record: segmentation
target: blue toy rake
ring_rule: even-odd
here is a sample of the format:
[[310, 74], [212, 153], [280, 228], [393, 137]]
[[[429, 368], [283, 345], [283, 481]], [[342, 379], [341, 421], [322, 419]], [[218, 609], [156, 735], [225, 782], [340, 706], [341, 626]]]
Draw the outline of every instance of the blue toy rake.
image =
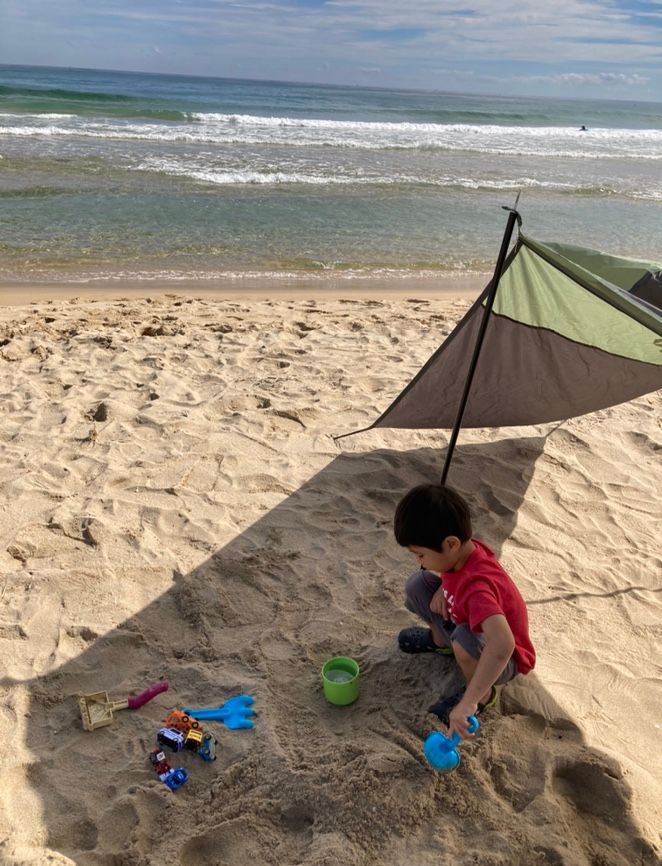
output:
[[195, 709], [185, 708], [183, 712], [200, 721], [218, 721], [231, 730], [250, 729], [255, 726], [252, 718], [255, 714], [252, 708], [254, 701], [253, 697], [246, 695], [241, 695], [227, 701], [218, 707], [207, 709]]

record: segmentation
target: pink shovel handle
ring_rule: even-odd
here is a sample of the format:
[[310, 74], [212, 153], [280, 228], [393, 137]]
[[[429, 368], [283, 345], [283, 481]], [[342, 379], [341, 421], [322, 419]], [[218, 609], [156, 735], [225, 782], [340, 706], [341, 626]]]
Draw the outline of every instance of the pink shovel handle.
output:
[[138, 709], [158, 695], [168, 690], [169, 686], [168, 681], [160, 681], [138, 695], [128, 698], [128, 709]]

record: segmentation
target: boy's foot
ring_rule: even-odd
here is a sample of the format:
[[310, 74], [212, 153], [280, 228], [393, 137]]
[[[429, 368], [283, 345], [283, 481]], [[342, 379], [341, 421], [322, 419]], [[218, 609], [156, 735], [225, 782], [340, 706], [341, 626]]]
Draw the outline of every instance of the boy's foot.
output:
[[414, 627], [404, 629], [399, 633], [398, 640], [400, 650], [407, 653], [435, 653], [446, 656], [453, 656], [453, 649], [449, 646], [438, 646], [434, 641], [431, 629]]
[[439, 701], [428, 708], [428, 712], [437, 716], [444, 725], [448, 726], [449, 722], [449, 715], [452, 710], [459, 702], [464, 694], [465, 690], [463, 687], [461, 690]]
[[485, 711], [495, 706], [497, 702], [498, 696], [498, 692], [496, 686], [492, 686], [491, 690], [490, 695], [487, 700], [483, 703], [478, 703], [477, 714], [480, 714]]
[[[442, 723], [448, 726], [449, 722], [449, 715], [453, 708], [457, 705], [464, 695], [465, 689], [463, 688], [456, 693], [436, 703], [427, 710], [437, 716]], [[476, 716], [491, 708], [496, 704], [498, 696], [497, 688], [494, 685], [486, 702], [478, 704]]]

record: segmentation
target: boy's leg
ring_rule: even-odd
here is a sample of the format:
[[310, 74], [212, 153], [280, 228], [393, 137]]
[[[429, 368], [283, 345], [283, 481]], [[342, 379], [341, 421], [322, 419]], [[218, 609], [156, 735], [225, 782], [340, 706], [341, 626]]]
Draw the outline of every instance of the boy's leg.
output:
[[419, 569], [408, 578], [405, 587], [405, 607], [428, 623], [432, 632], [433, 640], [437, 647], [451, 648], [450, 633], [443, 618], [430, 610], [430, 601], [440, 585], [440, 579], [438, 575], [423, 569]]
[[[474, 633], [465, 625], [460, 625], [454, 631], [452, 637], [452, 646], [455, 658], [464, 676], [466, 683], [470, 681], [474, 674], [484, 647], [484, 640], [481, 635]], [[516, 677], [518, 670], [512, 655], [507, 664], [494, 685], [501, 685]], [[484, 698], [490, 697], [488, 693]]]
[[[472, 678], [478, 665], [479, 658], [474, 658], [460, 643], [453, 641], [452, 645], [454, 656], [457, 663], [461, 670], [465, 680], [465, 684], [468, 685]], [[491, 686], [489, 691], [479, 699], [479, 703], [483, 703], [489, 700], [492, 690]]]
[[[451, 637], [454, 656], [465, 678], [465, 682], [469, 683], [475, 672], [484, 646], [484, 640], [481, 635], [471, 632], [467, 625], [461, 625], [456, 627]], [[512, 656], [503, 671], [495, 683], [479, 702], [478, 713], [494, 705], [497, 698], [496, 685], [501, 685], [513, 679], [518, 673], [517, 666]], [[448, 724], [448, 717], [451, 710], [459, 701], [466, 690], [462, 688], [459, 692], [443, 699], [430, 707], [428, 711], [436, 715], [444, 724]]]

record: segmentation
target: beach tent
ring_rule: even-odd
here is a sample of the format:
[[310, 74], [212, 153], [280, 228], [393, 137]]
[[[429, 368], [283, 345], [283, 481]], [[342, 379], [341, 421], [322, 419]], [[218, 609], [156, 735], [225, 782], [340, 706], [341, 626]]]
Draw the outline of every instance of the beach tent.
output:
[[662, 265], [616, 257], [576, 246], [535, 241], [520, 232], [510, 254], [506, 237], [493, 279], [451, 334], [380, 417], [369, 428], [440, 428], [465, 427], [494, 427], [537, 424], [570, 418], [626, 401], [662, 387]]

